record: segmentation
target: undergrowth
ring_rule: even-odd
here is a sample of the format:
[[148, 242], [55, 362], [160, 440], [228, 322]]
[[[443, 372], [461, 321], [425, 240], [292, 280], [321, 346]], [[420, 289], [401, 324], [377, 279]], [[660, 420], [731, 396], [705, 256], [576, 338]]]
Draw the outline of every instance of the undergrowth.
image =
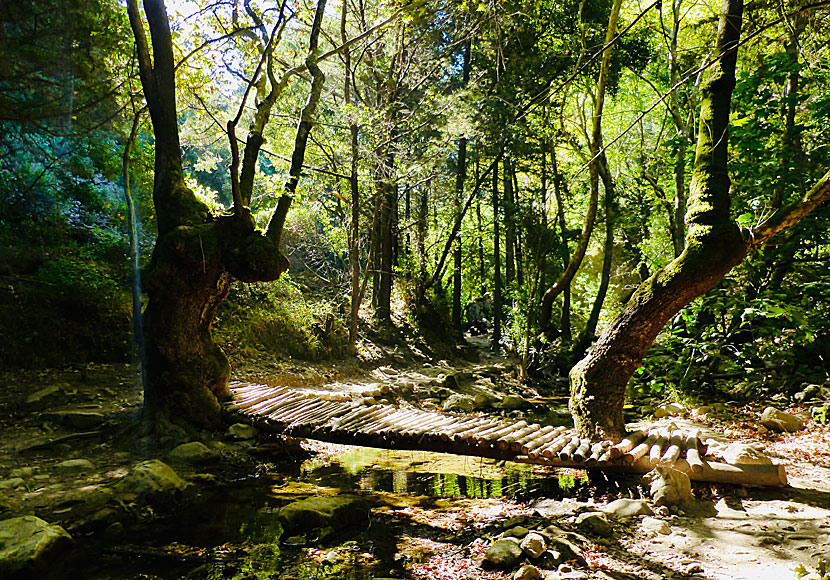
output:
[[214, 337], [233, 358], [269, 358], [274, 359], [297, 358], [305, 360], [328, 360], [345, 355], [348, 347], [347, 330], [339, 318], [333, 303], [321, 298], [307, 299], [294, 279], [286, 274], [275, 282], [250, 284], [236, 283], [232, 285], [228, 299], [219, 310], [215, 327]]

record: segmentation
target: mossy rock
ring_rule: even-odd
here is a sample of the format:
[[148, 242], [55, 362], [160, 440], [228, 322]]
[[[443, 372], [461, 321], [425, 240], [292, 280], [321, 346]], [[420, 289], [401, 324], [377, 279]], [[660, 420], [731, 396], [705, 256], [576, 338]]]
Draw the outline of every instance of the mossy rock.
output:
[[347, 495], [340, 495], [331, 497], [313, 497], [288, 504], [281, 509], [278, 516], [286, 535], [292, 536], [306, 533], [319, 528], [331, 527], [338, 531], [345, 528], [368, 525], [370, 508], [367, 502], [359, 496]]
[[54, 525], [34, 516], [23, 516], [0, 521], [0, 576], [5, 577], [12, 574], [41, 569], [58, 550], [65, 548], [71, 543], [71, 537], [61, 526]]

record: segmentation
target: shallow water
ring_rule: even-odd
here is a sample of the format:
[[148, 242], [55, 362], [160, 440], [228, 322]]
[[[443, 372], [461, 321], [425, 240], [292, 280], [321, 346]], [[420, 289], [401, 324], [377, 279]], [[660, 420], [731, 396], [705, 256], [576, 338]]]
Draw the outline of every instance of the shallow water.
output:
[[[356, 579], [373, 578], [379, 561], [389, 569], [394, 563], [396, 533], [383, 529], [383, 523], [373, 523], [374, 529], [368, 531], [354, 530], [347, 537], [337, 536], [320, 541], [286, 542], [277, 515], [282, 505], [310, 495], [341, 491], [367, 493], [389, 493], [402, 497], [425, 496], [437, 498], [498, 498], [524, 500], [534, 497], [563, 498], [586, 486], [584, 478], [548, 472], [533, 466], [426, 452], [405, 452], [359, 448], [344, 448], [344, 452], [322, 459], [309, 460], [294, 474], [272, 473], [240, 480], [222, 488], [207, 501], [173, 517], [143, 525], [121, 536], [115, 545], [90, 546], [74, 558], [78, 563], [58, 577], [64, 580], [174, 580], [191, 578], [197, 580]], [[374, 568], [360, 563], [374, 553]]]

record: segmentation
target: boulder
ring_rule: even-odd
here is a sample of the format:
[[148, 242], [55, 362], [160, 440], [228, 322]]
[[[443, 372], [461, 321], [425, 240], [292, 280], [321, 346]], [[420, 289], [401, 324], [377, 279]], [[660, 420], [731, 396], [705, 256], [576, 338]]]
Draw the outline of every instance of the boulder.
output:
[[74, 472], [95, 471], [95, 466], [89, 459], [71, 459], [58, 463], [55, 468], [63, 472]]
[[522, 557], [524, 552], [518, 543], [510, 539], [501, 539], [495, 541], [486, 551], [484, 557], [484, 563], [494, 568], [506, 570], [512, 568]]
[[370, 509], [366, 501], [357, 496], [349, 495], [341, 495], [330, 497], [312, 497], [288, 504], [280, 509], [278, 517], [286, 535], [298, 535], [329, 526], [338, 529], [355, 526], [364, 526], [368, 524]]
[[795, 432], [803, 429], [804, 423], [802, 419], [796, 416], [777, 409], [773, 407], [767, 407], [763, 412], [761, 416], [761, 424], [768, 429], [775, 432]]
[[646, 500], [638, 500], [625, 498], [621, 498], [613, 501], [606, 505], [603, 510], [606, 514], [621, 518], [625, 518], [639, 516], [649, 516], [654, 514]]
[[167, 454], [170, 460], [194, 464], [206, 463], [217, 460], [219, 456], [216, 452], [210, 449], [202, 443], [197, 441], [181, 444], [173, 449]]
[[530, 564], [525, 564], [516, 571], [513, 576], [513, 580], [536, 580], [542, 578], [541, 572], [534, 566]]
[[256, 428], [251, 425], [240, 423], [236, 423], [228, 428], [226, 435], [231, 439], [238, 440], [251, 440], [256, 438], [257, 434]]
[[57, 525], [52, 525], [41, 519], [34, 516], [23, 516], [0, 521], [0, 577], [46, 565], [56, 551], [66, 547], [71, 543], [71, 537], [63, 528]]
[[644, 533], [651, 535], [652, 534], [656, 534], [667, 535], [671, 533], [671, 528], [665, 521], [657, 518], [647, 516], [643, 518], [639, 529]]
[[771, 459], [764, 453], [763, 448], [754, 444], [739, 443], [735, 442], [726, 447], [722, 452], [723, 459], [730, 464], [753, 464], [768, 465], [772, 464]]
[[657, 466], [655, 469], [644, 476], [644, 480], [650, 483], [650, 493], [652, 501], [657, 505], [673, 506], [693, 502], [694, 498], [691, 492], [691, 485], [690, 480], [687, 474], [667, 466]]
[[171, 467], [159, 460], [149, 460], [137, 464], [129, 474], [116, 484], [116, 490], [121, 494], [127, 496], [154, 496], [164, 494], [175, 494], [184, 490], [188, 485]]
[[530, 532], [525, 535], [520, 544], [522, 551], [530, 557], [535, 559], [542, 555], [547, 549], [547, 543], [544, 537], [537, 532]]
[[476, 403], [474, 397], [467, 395], [455, 393], [449, 396], [442, 406], [444, 411], [473, 411], [476, 407]]
[[604, 537], [610, 537], [613, 533], [613, 529], [605, 514], [601, 512], [587, 512], [579, 515], [576, 521], [578, 529], [585, 534], [590, 535]]
[[580, 548], [575, 544], [566, 538], [562, 537], [555, 537], [548, 542], [549, 551], [552, 555], [552, 560], [559, 562], [566, 562], [575, 561], [580, 565], [586, 565], [586, 561]]

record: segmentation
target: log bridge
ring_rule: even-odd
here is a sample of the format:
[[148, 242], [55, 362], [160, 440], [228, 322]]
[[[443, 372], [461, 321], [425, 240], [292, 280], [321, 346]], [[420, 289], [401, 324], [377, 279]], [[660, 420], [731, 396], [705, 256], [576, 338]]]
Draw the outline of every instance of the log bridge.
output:
[[432, 451], [551, 466], [603, 471], [610, 475], [617, 473], [645, 474], [658, 466], [669, 466], [687, 473], [691, 480], [757, 486], [787, 486], [787, 475], [783, 465], [726, 464], [707, 457], [707, 446], [701, 439], [699, 431], [669, 430], [657, 427], [631, 432], [621, 442], [595, 441], [581, 437], [565, 427], [471, 414], [451, 414], [387, 405], [327, 400], [315, 394], [288, 388], [236, 382], [230, 385], [232, 396], [227, 408], [243, 420], [269, 432], [336, 443], [390, 449]]

